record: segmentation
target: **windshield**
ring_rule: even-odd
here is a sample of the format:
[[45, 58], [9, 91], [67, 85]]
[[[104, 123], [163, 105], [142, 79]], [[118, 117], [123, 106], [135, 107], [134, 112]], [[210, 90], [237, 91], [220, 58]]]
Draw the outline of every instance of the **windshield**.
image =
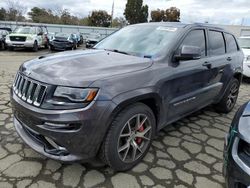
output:
[[241, 48], [246, 48], [250, 49], [250, 38], [239, 38], [238, 41]]
[[25, 34], [36, 34], [36, 29], [32, 27], [20, 27], [22, 28], [17, 28], [14, 32], [14, 33]]
[[140, 56], [147, 56], [151, 57], [157, 54], [168, 46], [174, 39], [177, 34], [178, 28], [161, 26], [151, 25], [132, 25], [134, 26], [129, 26], [122, 29], [116, 32], [103, 40], [94, 47], [100, 49], [112, 50], [124, 52]]
[[71, 34], [63, 33], [56, 33], [55, 36], [58, 37], [68, 38], [70, 35]]

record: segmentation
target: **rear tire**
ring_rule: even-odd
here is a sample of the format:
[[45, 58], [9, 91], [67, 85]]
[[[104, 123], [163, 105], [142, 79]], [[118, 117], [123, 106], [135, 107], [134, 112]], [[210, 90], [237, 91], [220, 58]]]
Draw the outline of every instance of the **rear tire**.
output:
[[223, 97], [219, 103], [215, 105], [215, 110], [222, 113], [229, 113], [234, 107], [237, 101], [237, 99], [239, 91], [240, 84], [238, 80], [235, 78], [233, 78], [230, 82], [228, 87]]
[[129, 106], [119, 113], [116, 117], [112, 123], [107, 135], [104, 141], [100, 152], [100, 156], [103, 162], [107, 164], [116, 171], [125, 171], [130, 169], [140, 162], [142, 158], [146, 155], [150, 147], [152, 140], [154, 136], [155, 132], [156, 123], [154, 115], [151, 109], [147, 106], [141, 103], [136, 103], [136, 104]]

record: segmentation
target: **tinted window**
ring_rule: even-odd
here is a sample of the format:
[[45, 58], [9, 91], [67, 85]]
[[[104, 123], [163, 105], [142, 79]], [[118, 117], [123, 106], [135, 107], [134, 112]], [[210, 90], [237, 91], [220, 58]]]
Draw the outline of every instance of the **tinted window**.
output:
[[209, 39], [210, 51], [211, 55], [220, 55], [225, 54], [226, 50], [225, 49], [225, 43], [224, 38], [222, 33], [217, 31], [209, 31]]
[[189, 33], [184, 40], [181, 45], [181, 46], [185, 45], [192, 46], [200, 47], [201, 49], [201, 57], [204, 57], [206, 54], [206, 49], [205, 34], [204, 30], [194, 30], [190, 32]]
[[237, 51], [238, 49], [235, 39], [231, 34], [225, 34], [225, 36], [227, 44], [227, 51], [228, 53]]

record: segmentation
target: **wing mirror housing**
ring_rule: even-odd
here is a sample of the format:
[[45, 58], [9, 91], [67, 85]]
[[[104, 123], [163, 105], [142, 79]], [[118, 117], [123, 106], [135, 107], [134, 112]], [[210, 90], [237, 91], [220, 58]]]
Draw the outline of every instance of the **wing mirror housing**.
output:
[[174, 56], [175, 60], [179, 61], [181, 60], [185, 61], [186, 60], [196, 60], [201, 58], [201, 49], [200, 47], [184, 45], [178, 50], [177, 51]]

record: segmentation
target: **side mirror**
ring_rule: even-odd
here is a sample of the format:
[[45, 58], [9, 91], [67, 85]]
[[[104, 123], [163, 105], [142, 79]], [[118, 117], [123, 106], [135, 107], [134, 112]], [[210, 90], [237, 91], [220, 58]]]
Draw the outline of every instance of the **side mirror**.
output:
[[36, 35], [40, 36], [43, 35], [43, 32], [40, 32]]
[[196, 60], [201, 58], [201, 48], [194, 46], [183, 45], [175, 54], [174, 57], [177, 61], [182, 60]]

